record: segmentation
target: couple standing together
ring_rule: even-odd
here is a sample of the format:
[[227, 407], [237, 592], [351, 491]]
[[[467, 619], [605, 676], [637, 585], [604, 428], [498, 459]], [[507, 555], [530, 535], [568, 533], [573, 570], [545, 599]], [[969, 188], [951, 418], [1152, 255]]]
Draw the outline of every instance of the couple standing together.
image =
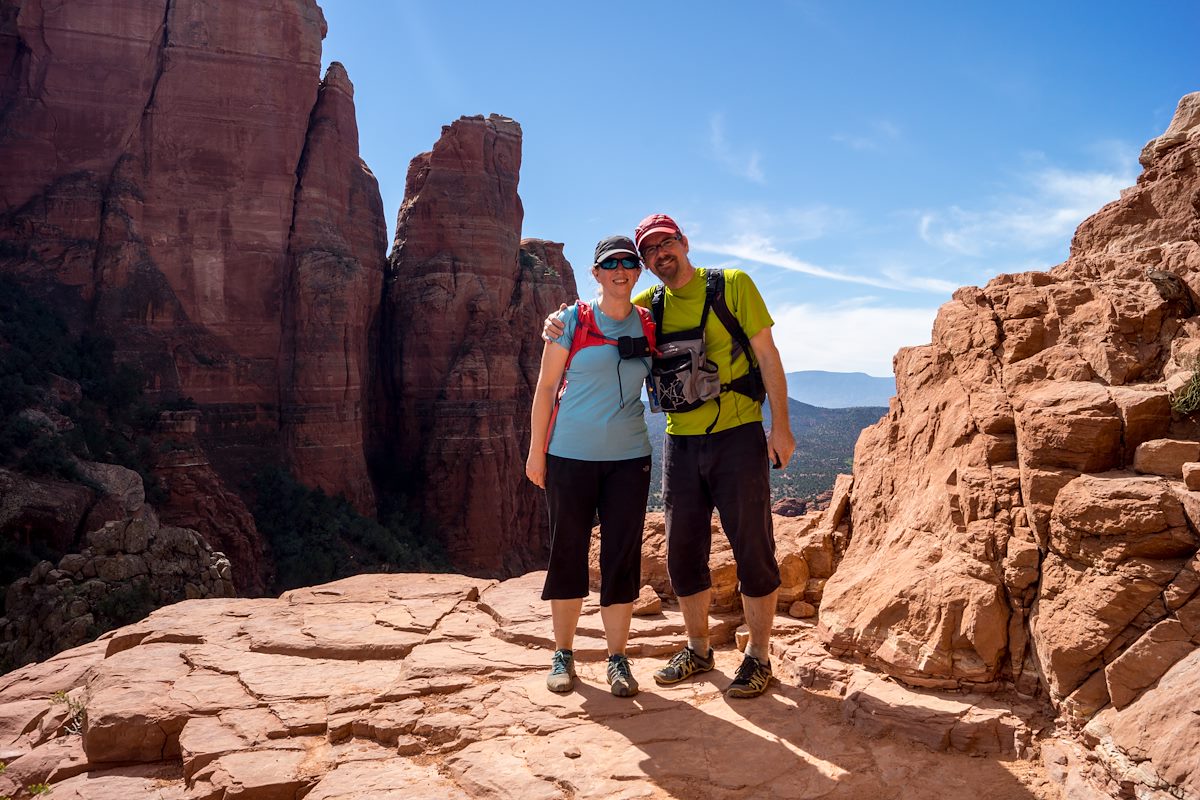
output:
[[[574, 686], [573, 638], [588, 586], [588, 554], [593, 518], [600, 521], [601, 615], [608, 647], [607, 679], [615, 696], [633, 696], [639, 688], [625, 653], [633, 607], [640, 590], [640, 557], [652, 451], [643, 415], [640, 387], [649, 374], [652, 402], [669, 412], [662, 464], [668, 572], [685, 621], [687, 644], [653, 675], [659, 685], [671, 685], [716, 665], [709, 641], [711, 518], [714, 506], [733, 550], [749, 638], [744, 659], [726, 693], [731, 697], [755, 697], [770, 683], [769, 643], [780, 581], [770, 510], [769, 464], [786, 465], [795, 447], [788, 419], [785, 374], [770, 330], [773, 322], [753, 281], [743, 271], [697, 269], [689, 259], [689, 241], [672, 218], [656, 213], [637, 225], [634, 240], [614, 235], [598, 243], [591, 272], [599, 285], [598, 299], [547, 317], [541, 368], [533, 403], [527, 477], [547, 491], [552, 550], [542, 600], [550, 600], [556, 649], [547, 683], [549, 690], [568, 693]], [[643, 262], [663, 283], [632, 297]], [[772, 430], [765, 434], [761, 419], [764, 390], [772, 412]]]

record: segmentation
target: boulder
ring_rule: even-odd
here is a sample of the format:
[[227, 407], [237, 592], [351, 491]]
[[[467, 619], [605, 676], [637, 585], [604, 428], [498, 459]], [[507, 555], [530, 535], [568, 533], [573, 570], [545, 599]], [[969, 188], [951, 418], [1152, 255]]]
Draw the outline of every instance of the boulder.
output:
[[1144, 474], [1154, 474], [1169, 478], [1178, 479], [1182, 478], [1184, 465], [1189, 462], [1196, 462], [1200, 457], [1200, 442], [1170, 439], [1155, 439], [1141, 443], [1136, 449], [1133, 464], [1134, 471]]

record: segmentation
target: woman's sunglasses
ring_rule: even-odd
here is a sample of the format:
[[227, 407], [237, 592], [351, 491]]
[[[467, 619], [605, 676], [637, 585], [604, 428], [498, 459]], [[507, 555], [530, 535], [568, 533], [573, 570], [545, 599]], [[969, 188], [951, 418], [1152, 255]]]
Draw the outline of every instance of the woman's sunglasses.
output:
[[603, 270], [614, 270], [620, 267], [629, 270], [639, 269], [641, 264], [639, 259], [631, 257], [625, 257], [621, 258], [611, 257], [600, 262], [596, 265]]

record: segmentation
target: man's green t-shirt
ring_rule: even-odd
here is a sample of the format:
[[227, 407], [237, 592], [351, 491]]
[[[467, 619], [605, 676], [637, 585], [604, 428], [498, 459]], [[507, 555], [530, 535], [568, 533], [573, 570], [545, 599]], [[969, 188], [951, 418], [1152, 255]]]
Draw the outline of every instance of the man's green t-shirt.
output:
[[[762, 421], [762, 406], [739, 392], [726, 391], [721, 394], [719, 401], [714, 398], [693, 411], [668, 413], [667, 433], [674, 435], [703, 435], [715, 419], [714, 433], [748, 423]], [[764, 302], [752, 279], [742, 271], [728, 268], [725, 272], [725, 301], [749, 339], [773, 323]], [[672, 333], [694, 328], [699, 324], [706, 292], [706, 269], [698, 268], [690, 282], [677, 290], [665, 288], [662, 333]], [[732, 337], [711, 308], [705, 326], [706, 353], [709, 361], [717, 365], [721, 383], [726, 384], [749, 372], [749, 361], [741, 355], [731, 366]], [[653, 289], [648, 289], [633, 297], [634, 304], [649, 308]]]

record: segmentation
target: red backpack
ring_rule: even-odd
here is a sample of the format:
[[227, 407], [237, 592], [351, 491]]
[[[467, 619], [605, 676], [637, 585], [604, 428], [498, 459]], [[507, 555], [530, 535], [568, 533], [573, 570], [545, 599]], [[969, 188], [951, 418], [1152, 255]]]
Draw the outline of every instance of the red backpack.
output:
[[[600, 329], [591, 305], [579, 299], [576, 306], [577, 323], [563, 370], [563, 375], [556, 396], [546, 435], [545, 446], [547, 452], [561, 402], [567, 387], [566, 373], [576, 353], [587, 347], [603, 345], [617, 345], [617, 340], [605, 337]], [[638, 314], [643, 333], [647, 340], [652, 354], [656, 349], [656, 329], [651, 310], [635, 305], [634, 310]]]

